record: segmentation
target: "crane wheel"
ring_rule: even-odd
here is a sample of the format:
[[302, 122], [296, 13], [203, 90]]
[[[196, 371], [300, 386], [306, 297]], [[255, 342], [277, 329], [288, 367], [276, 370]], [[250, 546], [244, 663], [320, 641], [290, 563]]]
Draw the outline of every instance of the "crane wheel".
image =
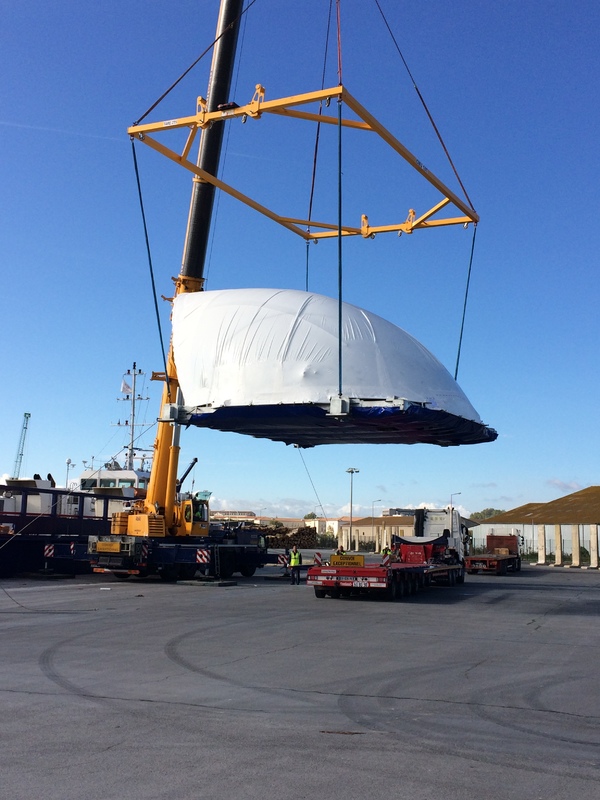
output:
[[252, 566], [242, 566], [239, 571], [242, 576], [248, 578], [252, 577], [255, 573], [256, 571], [256, 567]]
[[166, 582], [175, 582], [179, 577], [179, 568], [175, 565], [171, 565], [162, 568], [159, 573], [161, 579]]

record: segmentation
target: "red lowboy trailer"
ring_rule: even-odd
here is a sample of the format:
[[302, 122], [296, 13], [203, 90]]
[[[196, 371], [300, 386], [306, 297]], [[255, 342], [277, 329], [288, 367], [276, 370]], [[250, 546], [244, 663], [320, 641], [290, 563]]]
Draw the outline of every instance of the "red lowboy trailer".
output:
[[464, 582], [465, 568], [460, 553], [448, 547], [447, 535], [430, 539], [416, 538], [401, 538], [392, 554], [367, 564], [363, 555], [336, 555], [331, 557], [330, 563], [311, 566], [307, 573], [307, 585], [313, 586], [316, 598], [330, 597], [335, 598], [353, 595], [370, 595], [392, 601], [397, 600], [433, 583], [444, 583], [450, 586]]

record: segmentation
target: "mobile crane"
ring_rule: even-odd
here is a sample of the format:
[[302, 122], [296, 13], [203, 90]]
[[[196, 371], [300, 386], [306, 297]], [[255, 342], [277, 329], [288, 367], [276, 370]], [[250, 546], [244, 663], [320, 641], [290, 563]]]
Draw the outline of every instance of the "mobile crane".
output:
[[[243, 0], [222, 0], [220, 11], [207, 100], [199, 96], [194, 115], [150, 123], [139, 121], [129, 128], [129, 134], [193, 173], [193, 188], [181, 272], [175, 280], [175, 320], [180, 306], [195, 298], [179, 297], [204, 291], [204, 266], [215, 187], [309, 241], [346, 236], [359, 236], [368, 240], [383, 232], [411, 233], [418, 229], [457, 224], [476, 224], [479, 218], [468, 202], [456, 196], [340, 85], [330, 88], [267, 102], [263, 85], [257, 84], [251, 103], [241, 106], [228, 100]], [[148, 496], [130, 512], [116, 515], [110, 539], [90, 540], [90, 553], [96, 568], [126, 575], [158, 571], [163, 577], [189, 573], [193, 565], [172, 554], [195, 549], [197, 563], [204, 563], [205, 542], [212, 546], [210, 571], [222, 575], [235, 569], [250, 571], [264, 556], [254, 554], [251, 566], [239, 554], [229, 558], [226, 569], [220, 564], [226, 551], [211, 538], [207, 495], [179, 496], [176, 490], [180, 424], [212, 427], [231, 430], [296, 444], [300, 428], [293, 423], [289, 434], [287, 417], [296, 418], [299, 404], [308, 406], [308, 417], [301, 418], [301, 425], [312, 424], [315, 413], [319, 420], [317, 434], [304, 438], [304, 446], [332, 441], [323, 433], [323, 425], [334, 425], [336, 441], [340, 430], [349, 429], [347, 441], [406, 442], [405, 429], [412, 432], [411, 442], [424, 441], [444, 445], [492, 441], [498, 435], [484, 425], [447, 372], [434, 366], [433, 372], [457, 403], [449, 410], [433, 410], [434, 419], [430, 419], [430, 400], [414, 403], [395, 391], [366, 390], [364, 414], [351, 413], [349, 398], [342, 393], [342, 371], [338, 368], [338, 394], [316, 404], [304, 401], [256, 405], [245, 398], [234, 409], [233, 419], [210, 403], [208, 411], [195, 414], [184, 402], [190, 398], [181, 361], [180, 373], [186, 396], [180, 390], [172, 341], [163, 373], [152, 377], [165, 381]], [[374, 132], [441, 194], [442, 200], [420, 216], [411, 208], [406, 221], [372, 227], [364, 214], [359, 227], [305, 220], [279, 215], [216, 177], [225, 120], [259, 118], [268, 113], [339, 126]], [[351, 108], [352, 118], [325, 116], [296, 107], [335, 99]], [[151, 134], [167, 131], [187, 131], [182, 153], [171, 150]], [[391, 432], [373, 420], [374, 403], [386, 397], [385, 416], [393, 421]], [[261, 542], [246, 544], [230, 532], [228, 546], [261, 548]], [[197, 164], [190, 162], [189, 155], [199, 130], [201, 134]], [[259, 424], [240, 427], [237, 415], [259, 419]], [[439, 217], [448, 204], [459, 209], [459, 216]], [[428, 416], [423, 429], [414, 423], [414, 415]], [[362, 438], [363, 422], [369, 436]], [[340, 355], [343, 341], [338, 334]]]
[[[110, 536], [89, 536], [88, 555], [95, 572], [109, 572], [120, 578], [158, 574], [165, 579], [190, 578], [199, 570], [228, 579], [235, 571], [249, 576], [268, 559], [264, 538], [260, 533], [243, 529], [211, 529], [209, 519], [209, 492], [180, 493], [179, 488], [184, 479], [177, 479], [180, 444], [180, 426], [177, 421], [177, 410], [182, 402], [171, 341], [164, 373], [152, 373], [152, 379], [164, 381], [160, 414], [147, 496], [134, 503], [132, 509], [113, 514]], [[175, 295], [203, 291], [203, 274], [215, 188], [211, 183], [194, 180], [181, 272], [175, 280]], [[212, 112], [228, 101], [242, 6], [242, 0], [224, 0], [219, 15], [208, 96], [208, 107]], [[223, 135], [223, 125], [214, 125], [202, 134], [197, 166], [214, 174], [218, 167]]]

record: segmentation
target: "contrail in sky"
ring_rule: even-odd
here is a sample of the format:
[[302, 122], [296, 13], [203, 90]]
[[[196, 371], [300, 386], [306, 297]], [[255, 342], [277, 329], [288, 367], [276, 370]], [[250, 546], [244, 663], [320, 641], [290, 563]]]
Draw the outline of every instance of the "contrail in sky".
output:
[[0, 125], [8, 127], [21, 128], [36, 131], [55, 133], [66, 135], [77, 136], [88, 138], [100, 139], [107, 141], [114, 141], [123, 142], [127, 141], [126, 134], [122, 138], [118, 137], [110, 137], [70, 130], [66, 130], [41, 126], [18, 123], [0, 120]]

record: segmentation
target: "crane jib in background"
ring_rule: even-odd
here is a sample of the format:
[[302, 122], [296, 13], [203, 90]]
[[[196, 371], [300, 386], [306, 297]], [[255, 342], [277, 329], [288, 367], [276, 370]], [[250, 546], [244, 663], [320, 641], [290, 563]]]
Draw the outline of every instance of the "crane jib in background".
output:
[[23, 421], [19, 441], [17, 452], [13, 469], [13, 479], [19, 479], [24, 454], [24, 450], [29, 421], [31, 414], [25, 411], [23, 418]]

